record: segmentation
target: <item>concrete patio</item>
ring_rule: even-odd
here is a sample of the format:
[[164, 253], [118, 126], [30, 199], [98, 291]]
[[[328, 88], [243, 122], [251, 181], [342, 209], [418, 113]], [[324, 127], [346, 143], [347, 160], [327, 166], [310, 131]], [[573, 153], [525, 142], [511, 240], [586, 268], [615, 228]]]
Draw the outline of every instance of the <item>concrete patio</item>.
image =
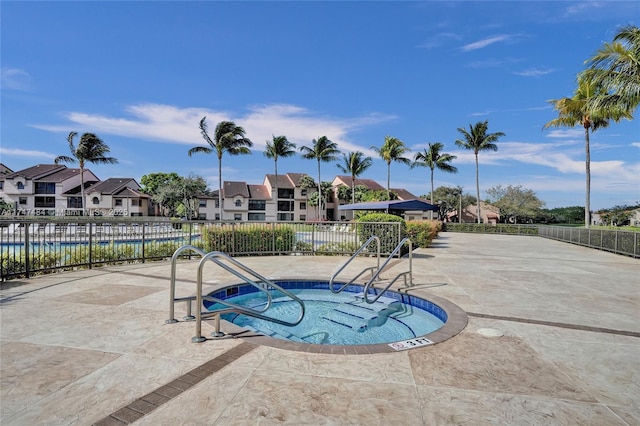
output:
[[[318, 424], [479, 425], [640, 425], [640, 260], [537, 237], [442, 233], [431, 248], [415, 250], [413, 295], [443, 297], [464, 309], [470, 317], [467, 327], [455, 337], [435, 345], [399, 352], [354, 355], [292, 351], [255, 343], [249, 336], [192, 343], [194, 322], [164, 323], [168, 316], [170, 262], [107, 267], [55, 274], [2, 283], [0, 294], [0, 424], [5, 425], [173, 425]], [[281, 256], [238, 259], [267, 277], [329, 277], [346, 258], [342, 257]], [[178, 296], [195, 292], [197, 260], [178, 262]], [[204, 275], [208, 290], [238, 281], [207, 265]], [[371, 265], [373, 259], [361, 258], [355, 266]], [[208, 337], [214, 327], [207, 321], [202, 328]], [[393, 264], [397, 272], [406, 267], [406, 260]], [[178, 304], [176, 318], [184, 316], [184, 304]]]

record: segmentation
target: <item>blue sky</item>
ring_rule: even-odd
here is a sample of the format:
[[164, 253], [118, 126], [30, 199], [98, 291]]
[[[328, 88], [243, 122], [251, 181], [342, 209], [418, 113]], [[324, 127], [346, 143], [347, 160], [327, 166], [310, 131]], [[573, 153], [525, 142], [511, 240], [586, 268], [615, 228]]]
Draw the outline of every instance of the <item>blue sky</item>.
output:
[[[98, 177], [140, 177], [155, 172], [203, 175], [214, 189], [218, 187], [216, 155], [186, 155], [189, 148], [204, 143], [198, 128], [199, 120], [206, 115], [211, 131], [220, 120], [231, 120], [244, 127], [254, 146], [252, 155], [223, 158], [223, 179], [260, 184], [275, 164], [263, 155], [265, 141], [276, 135], [284, 135], [299, 146], [312, 146], [312, 140], [325, 134], [345, 152], [359, 150], [374, 157], [374, 165], [361, 176], [386, 185], [387, 166], [369, 147], [383, 144], [385, 134], [397, 137], [412, 149], [411, 156], [433, 142], [443, 142], [446, 152], [456, 155], [457, 174], [435, 173], [435, 186], [462, 186], [466, 193], [475, 194], [475, 168], [473, 152], [459, 150], [454, 141], [462, 136], [456, 129], [488, 119], [490, 132], [505, 132], [496, 152], [480, 153], [480, 193], [495, 185], [519, 185], [534, 190], [549, 208], [585, 204], [584, 135], [582, 128], [542, 130], [545, 123], [557, 116], [547, 101], [571, 95], [584, 62], [624, 24], [638, 25], [640, 8], [636, 2], [208, 2], [151, 2], [1, 2], [1, 132], [0, 161], [15, 171], [68, 154], [66, 138], [70, 131], [97, 133], [109, 146], [119, 165], [89, 165]], [[618, 123], [592, 134], [592, 209], [640, 203], [640, 128], [636, 120]], [[403, 187], [419, 196], [430, 191], [429, 169], [391, 164], [391, 187]], [[316, 179], [316, 162], [299, 158], [280, 159], [279, 172], [307, 172]], [[322, 181], [341, 173], [334, 163], [322, 163]]]

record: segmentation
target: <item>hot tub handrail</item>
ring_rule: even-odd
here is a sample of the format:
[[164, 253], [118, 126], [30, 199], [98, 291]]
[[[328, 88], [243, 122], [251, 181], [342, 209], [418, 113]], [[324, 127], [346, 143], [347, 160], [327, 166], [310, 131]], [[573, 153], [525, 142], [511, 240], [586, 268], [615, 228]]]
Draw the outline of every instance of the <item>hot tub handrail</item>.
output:
[[200, 248], [192, 245], [184, 245], [177, 249], [172, 256], [171, 261], [171, 270], [169, 302], [169, 318], [164, 322], [169, 323], [179, 322], [174, 318], [175, 312], [174, 306], [176, 302], [183, 301], [187, 303], [187, 317], [192, 319], [191, 312], [191, 300], [195, 300], [194, 296], [177, 298], [175, 297], [176, 277], [176, 264], [180, 254], [188, 250], [195, 252], [201, 256], [205, 256], [206, 252]]
[[[379, 270], [380, 266], [380, 255], [381, 247], [380, 238], [374, 235], [369, 238], [336, 272], [332, 275], [329, 281], [329, 288], [331, 292], [336, 294], [341, 292], [348, 286], [350, 285], [357, 279], [365, 272], [372, 269], [372, 276], [375, 269]], [[338, 275], [366, 248], [374, 241], [376, 241], [377, 247], [377, 267], [368, 267], [363, 270], [359, 273], [352, 279], [337, 290], [334, 290], [333, 282]]]
[[[288, 326], [294, 326], [300, 323], [304, 317], [305, 311], [305, 305], [303, 301], [292, 293], [259, 274], [225, 253], [221, 252], [210, 252], [203, 256], [198, 265], [196, 300], [197, 307], [195, 319], [196, 325], [196, 336], [192, 338], [192, 342], [198, 343], [205, 340], [202, 336], [201, 324], [203, 316], [202, 307], [204, 297], [202, 293], [202, 281], [203, 269], [206, 262], [211, 260], [217, 265], [239, 277], [243, 278], [247, 283], [254, 286], [267, 294], [268, 300], [267, 306], [261, 311], [241, 306], [222, 299], [218, 299], [212, 296], [206, 296], [206, 299], [220, 303], [228, 307], [216, 311], [203, 313], [205, 318], [211, 316], [217, 315], [219, 321], [219, 315], [224, 312], [238, 312], [268, 321]], [[292, 299], [300, 305], [301, 311], [300, 315], [295, 321], [291, 322], [267, 316], [262, 314], [271, 305], [271, 293], [268, 289], [275, 289], [279, 291]], [[258, 284], [223, 263], [219, 258], [223, 258], [259, 280], [263, 285]]]
[[[408, 238], [404, 238], [396, 247], [375, 274], [364, 287], [363, 292], [365, 302], [371, 304], [376, 302], [395, 282], [400, 276], [405, 276], [405, 285], [406, 283], [406, 275], [409, 274], [409, 284], [412, 285], [412, 241]], [[378, 277], [381, 272], [395, 255], [396, 255], [407, 241], [409, 245], [409, 271], [401, 272], [392, 280], [389, 283], [373, 300], [369, 300], [368, 293], [369, 288], [371, 288], [373, 283]]]

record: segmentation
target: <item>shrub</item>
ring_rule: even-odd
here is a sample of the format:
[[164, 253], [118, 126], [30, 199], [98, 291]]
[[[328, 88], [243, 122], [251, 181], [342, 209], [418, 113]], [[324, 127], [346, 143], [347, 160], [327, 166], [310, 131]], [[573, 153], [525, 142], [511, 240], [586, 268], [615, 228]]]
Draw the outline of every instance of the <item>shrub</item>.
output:
[[406, 223], [407, 235], [410, 239], [414, 248], [421, 247], [430, 247], [432, 240], [438, 235], [438, 229], [441, 225], [441, 223], [437, 221], [432, 221], [410, 221]]
[[219, 251], [232, 255], [244, 253], [265, 254], [269, 254], [285, 252], [287, 253], [292, 252], [296, 244], [295, 231], [292, 226], [282, 225], [276, 225], [268, 227], [261, 226], [237, 224], [229, 225], [216, 225], [209, 226], [202, 231], [202, 238], [205, 251], [209, 252], [214, 251]]
[[[357, 229], [357, 233], [361, 244], [364, 244], [370, 237], [375, 235], [380, 238], [381, 249], [381, 253], [391, 253], [396, 247], [402, 238], [407, 237], [406, 226], [406, 222], [400, 217], [394, 215], [382, 213], [369, 213], [358, 218]], [[392, 225], [389, 223], [398, 223], [398, 226]], [[373, 246], [370, 246], [370, 251], [373, 251]], [[398, 227], [400, 230], [398, 233]]]
[[357, 244], [352, 242], [344, 242], [340, 243], [334, 242], [330, 242], [319, 246], [316, 251], [317, 255], [318, 254], [328, 255], [326, 254], [335, 255], [339, 255], [345, 253], [354, 253], [358, 248]]

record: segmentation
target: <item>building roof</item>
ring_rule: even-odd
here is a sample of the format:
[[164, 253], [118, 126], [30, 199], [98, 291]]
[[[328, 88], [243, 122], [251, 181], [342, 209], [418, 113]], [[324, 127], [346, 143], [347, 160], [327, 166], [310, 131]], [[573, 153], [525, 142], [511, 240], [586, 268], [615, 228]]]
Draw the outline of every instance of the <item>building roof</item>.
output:
[[42, 177], [47, 176], [57, 171], [67, 169], [67, 167], [63, 165], [49, 164], [40, 164], [21, 170], [5, 175], [5, 179], [13, 179], [17, 177], [22, 177], [26, 179], [37, 179]]
[[291, 180], [295, 187], [299, 187], [301, 185], [300, 182], [302, 178], [309, 175], [305, 173], [286, 173], [287, 177]]
[[251, 199], [258, 200], [270, 200], [271, 198], [267, 186], [263, 185], [256, 185], [250, 184], [248, 186]]
[[228, 197], [241, 196], [247, 198], [249, 197], [249, 193], [246, 182], [230, 181], [224, 181], [223, 192], [224, 197]]
[[[296, 184], [292, 181], [288, 175], [284, 175], [278, 174], [278, 178], [277, 185], [278, 188], [294, 188]], [[275, 187], [276, 182], [275, 181], [275, 174], [269, 174], [265, 175], [265, 180], [268, 180], [271, 185]]]
[[4, 178], [4, 176], [10, 174], [14, 173], [14, 171], [5, 165], [1, 163], [0, 164], [0, 178]]
[[89, 188], [86, 192], [98, 192], [102, 194], [116, 195], [127, 187], [131, 182], [135, 182], [136, 189], [140, 188], [139, 184], [132, 178], [111, 178], [97, 183]]
[[391, 192], [395, 193], [399, 200], [407, 200], [416, 199], [417, 197], [408, 191], [404, 189], [400, 188], [390, 188]]
[[[79, 195], [81, 194], [81, 190], [80, 185], [78, 185], [64, 192], [62, 195]], [[84, 185], [85, 191], [89, 188], [100, 181], [96, 180], [90, 180], [88, 181], [84, 181]]]
[[[374, 180], [370, 179], [362, 179], [356, 177], [355, 182], [355, 187], [360, 185], [365, 187], [370, 190], [384, 190], [384, 187]], [[339, 175], [335, 177], [341, 181], [347, 186], [351, 187], [352, 183], [352, 177], [344, 175]]]
[[419, 199], [412, 199], [410, 200], [399, 200], [387, 201], [367, 202], [342, 205], [338, 206], [338, 210], [369, 210], [400, 211], [406, 211], [410, 210], [421, 211], [437, 211], [438, 207]]

